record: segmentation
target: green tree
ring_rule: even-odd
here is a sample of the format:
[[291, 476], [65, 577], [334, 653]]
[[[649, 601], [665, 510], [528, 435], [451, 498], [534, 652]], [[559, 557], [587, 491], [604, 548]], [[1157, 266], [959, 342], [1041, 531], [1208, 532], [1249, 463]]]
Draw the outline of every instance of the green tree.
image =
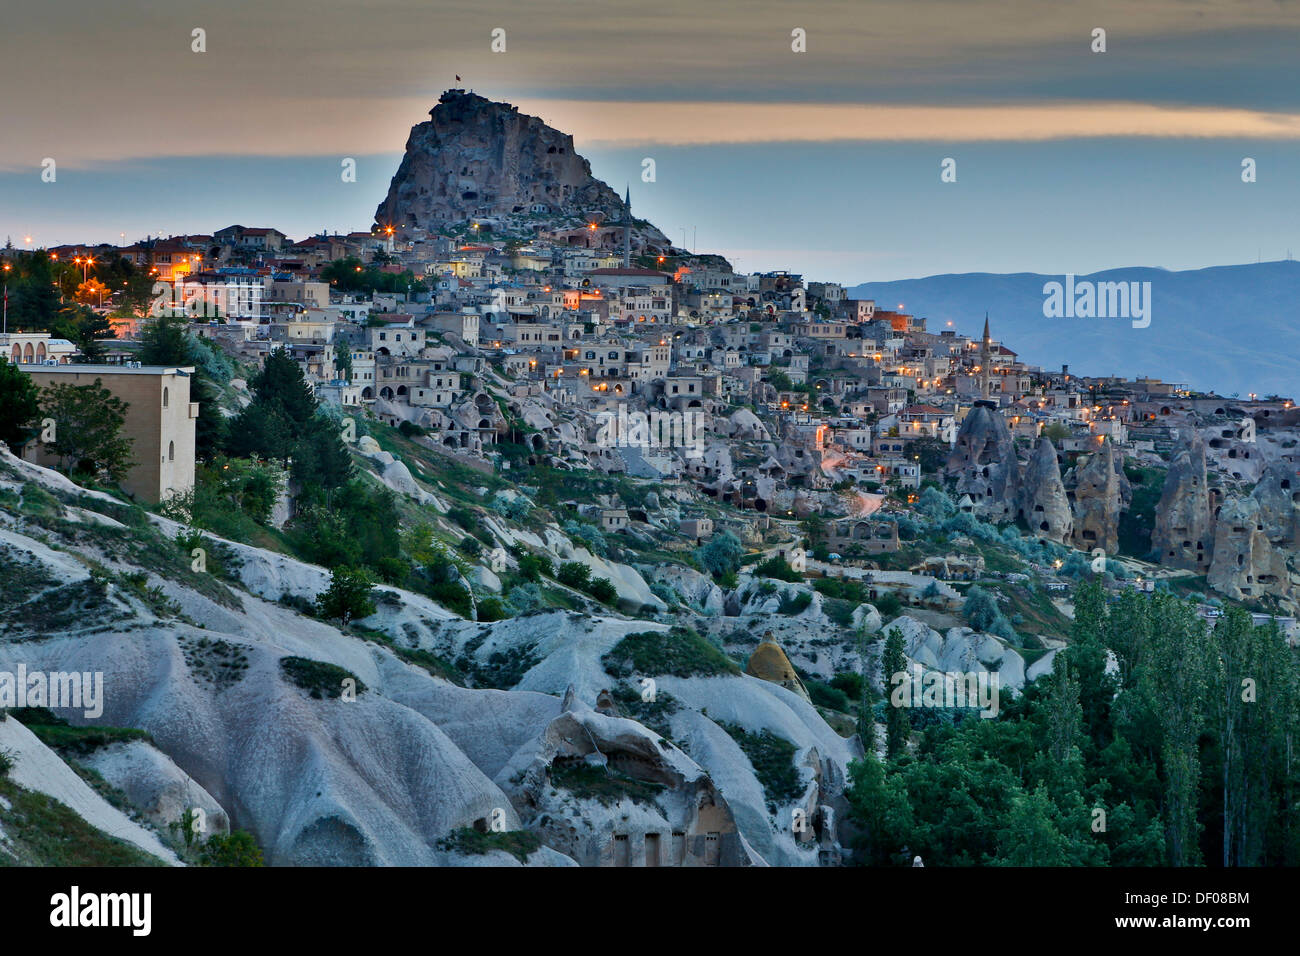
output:
[[885, 691], [887, 716], [886, 723], [886, 754], [890, 759], [905, 753], [910, 731], [910, 718], [906, 706], [899, 706], [894, 703], [892, 697], [895, 675], [907, 673], [907, 662], [904, 652], [904, 640], [901, 630], [892, 626], [887, 633], [882, 660], [882, 676]]
[[38, 390], [29, 375], [0, 355], [0, 441], [5, 442], [14, 453], [18, 454], [37, 432], [36, 423], [40, 410]]
[[1108, 619], [1104, 589], [1100, 581], [1094, 578], [1079, 584], [1073, 591], [1074, 616], [1071, 632], [1071, 644], [1064, 653], [1069, 659], [1069, 665], [1079, 679], [1080, 697], [1086, 733], [1098, 746], [1104, 746], [1111, 736], [1111, 706], [1119, 686], [1115, 677], [1107, 668]]
[[1209, 640], [1204, 622], [1198, 618], [1190, 604], [1165, 593], [1152, 596], [1152, 650], [1150, 666], [1143, 669], [1143, 677], [1149, 684], [1152, 700], [1160, 702], [1154, 713], [1163, 735], [1161, 754], [1166, 784], [1166, 820], [1170, 866], [1194, 866], [1200, 861], [1199, 839], [1201, 824], [1197, 817], [1197, 797], [1202, 776], [1198, 740], [1203, 727], [1210, 673]]
[[998, 853], [995, 862], [1001, 865], [1018, 866], [1066, 866], [1073, 862], [1070, 841], [1061, 831], [1056, 821], [1056, 808], [1045, 789], [1041, 786], [1030, 793], [1022, 793], [1014, 799], [1005, 826], [998, 832]]
[[376, 607], [373, 600], [374, 580], [367, 570], [340, 566], [331, 572], [331, 582], [327, 590], [316, 598], [317, 610], [323, 618], [340, 620], [345, 626], [355, 619], [364, 618], [375, 613]]
[[78, 363], [92, 364], [103, 361], [107, 351], [103, 340], [115, 338], [115, 333], [106, 317], [82, 305], [70, 304], [59, 309], [49, 327], [51, 333], [75, 343], [81, 353], [75, 358]]
[[872, 747], [868, 746], [862, 759], [850, 762], [849, 771], [850, 782], [846, 794], [851, 819], [861, 830], [852, 845], [856, 865], [887, 866], [909, 841], [912, 822], [912, 812], [905, 783], [900, 776], [889, 774]]
[[43, 415], [54, 420], [54, 440], [44, 444], [45, 451], [57, 457], [61, 468], [96, 475], [103, 473], [113, 480], [120, 481], [131, 467], [131, 439], [120, 435], [129, 404], [114, 396], [98, 378], [90, 385], [61, 384], [42, 389], [41, 409]]
[[342, 380], [350, 384], [353, 376], [353, 365], [350, 344], [336, 342], [334, 349], [334, 368]]
[[707, 542], [695, 550], [694, 555], [700, 566], [707, 572], [717, 577], [722, 577], [736, 572], [744, 553], [744, 547], [736, 536], [727, 530], [716, 534]]
[[580, 562], [566, 562], [560, 565], [556, 574], [556, 579], [561, 583], [578, 590], [587, 590], [591, 582], [591, 570], [589, 566]]
[[1057, 445], [1070, 437], [1070, 430], [1065, 424], [1058, 422], [1054, 422], [1046, 426], [1042, 431], [1042, 435], [1050, 440]]
[[319, 492], [340, 488], [348, 483], [352, 476], [351, 458], [335, 424], [319, 411], [319, 404], [299, 365], [281, 347], [267, 356], [263, 368], [248, 381], [253, 400], [231, 423], [227, 443], [229, 450], [236, 455], [274, 458], [283, 462], [292, 461], [292, 477], [304, 491], [307, 501], [317, 497]]
[[916, 509], [927, 517], [933, 520], [943, 520], [955, 513], [957, 509], [951, 498], [943, 491], [933, 486], [928, 486], [922, 492], [916, 504]]
[[45, 250], [39, 250], [34, 253], [13, 256], [11, 260], [15, 270], [9, 281], [9, 302], [8, 322], [10, 331], [52, 331], [62, 303], [59, 291], [55, 286], [55, 268]]
[[219, 409], [219, 389], [205, 368], [205, 359], [195, 339], [188, 332], [184, 320], [164, 316], [160, 316], [144, 324], [141, 330], [141, 347], [137, 355], [142, 364], [175, 367], [194, 366], [195, 372], [190, 379], [190, 401], [198, 403], [199, 408], [196, 423], [196, 453], [199, 458], [208, 460], [221, 451], [226, 431], [226, 420]]

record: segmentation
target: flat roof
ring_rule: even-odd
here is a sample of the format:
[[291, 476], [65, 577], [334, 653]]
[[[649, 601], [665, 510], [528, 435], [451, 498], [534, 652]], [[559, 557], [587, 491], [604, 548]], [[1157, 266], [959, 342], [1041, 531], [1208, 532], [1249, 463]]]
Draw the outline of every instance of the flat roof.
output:
[[192, 375], [196, 367], [145, 366], [137, 367], [113, 364], [65, 364], [53, 365], [31, 364], [20, 364], [16, 367], [29, 372], [83, 373], [100, 375], [109, 374], [157, 375], [171, 374], [176, 375]]

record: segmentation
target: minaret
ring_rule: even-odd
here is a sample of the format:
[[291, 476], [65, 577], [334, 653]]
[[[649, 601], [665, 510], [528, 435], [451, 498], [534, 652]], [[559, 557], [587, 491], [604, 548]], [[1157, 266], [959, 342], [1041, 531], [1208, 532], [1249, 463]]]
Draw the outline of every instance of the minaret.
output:
[[991, 388], [990, 374], [991, 356], [991, 339], [988, 315], [986, 311], [980, 355], [980, 391], [982, 400], [989, 400]]
[[623, 238], [623, 264], [624, 268], [630, 268], [630, 235], [632, 220], [630, 209], [630, 184], [625, 189], [624, 233]]

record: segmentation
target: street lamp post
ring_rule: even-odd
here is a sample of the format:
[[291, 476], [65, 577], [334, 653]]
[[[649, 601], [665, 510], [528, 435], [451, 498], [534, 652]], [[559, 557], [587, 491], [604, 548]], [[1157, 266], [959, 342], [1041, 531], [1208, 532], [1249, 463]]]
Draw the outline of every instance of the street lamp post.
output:
[[7, 311], [8, 303], [7, 282], [11, 266], [7, 261], [3, 267], [4, 276], [3, 299], [3, 333], [7, 336]]

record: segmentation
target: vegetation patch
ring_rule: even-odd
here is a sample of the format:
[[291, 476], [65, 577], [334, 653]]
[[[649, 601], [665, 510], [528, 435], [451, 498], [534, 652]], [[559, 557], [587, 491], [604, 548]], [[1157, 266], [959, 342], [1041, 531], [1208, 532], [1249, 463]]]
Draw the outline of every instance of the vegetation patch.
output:
[[63, 753], [86, 755], [102, 747], [116, 743], [137, 740], [152, 742], [152, 737], [148, 732], [133, 728], [123, 728], [107, 726], [74, 726], [47, 708], [40, 707], [13, 708], [6, 712], [21, 723], [48, 747]]
[[482, 832], [473, 828], [462, 828], [454, 831], [445, 838], [439, 840], [437, 845], [439, 850], [466, 855], [484, 855], [491, 851], [500, 850], [509, 853], [522, 863], [526, 863], [528, 856], [540, 848], [541, 840], [537, 835], [525, 830], [493, 832]]
[[248, 659], [244, 647], [223, 640], [200, 637], [196, 638], [180, 638], [178, 642], [181, 648], [187, 665], [196, 679], [209, 685], [220, 691], [233, 685], [243, 678], [248, 667]]
[[600, 659], [607, 673], [615, 677], [629, 677], [639, 675], [671, 675], [680, 677], [738, 675], [741, 668], [721, 650], [691, 628], [677, 626], [666, 632], [642, 632], [627, 635]]
[[0, 613], [0, 636], [18, 639], [47, 637], [56, 632], [82, 629], [91, 624], [98, 628], [105, 628], [117, 622], [129, 619], [132, 615], [113, 604], [108, 597], [106, 580], [93, 576], [88, 579], [59, 586], [29, 598], [25, 603], [5, 607]]
[[670, 719], [680, 708], [680, 702], [671, 695], [662, 691], [656, 691], [653, 700], [647, 702], [635, 688], [620, 684], [613, 689], [612, 695], [622, 715], [634, 720], [665, 738], [671, 740], [671, 728]]
[[579, 799], [593, 799], [605, 806], [610, 806], [623, 799], [654, 805], [656, 798], [666, 789], [664, 785], [635, 779], [615, 770], [583, 763], [551, 765], [550, 776], [552, 784], [558, 788], [567, 790]]
[[131, 844], [108, 835], [93, 827], [74, 811], [53, 798], [41, 793], [27, 790], [0, 776], [0, 796], [9, 804], [0, 803], [0, 827], [9, 839], [0, 852], [0, 866], [9, 865], [50, 867], [163, 866], [162, 861]]
[[289, 656], [280, 660], [281, 670], [287, 680], [306, 691], [315, 699], [334, 699], [340, 697], [344, 689], [344, 681], [349, 680], [355, 681], [356, 695], [360, 695], [367, 689], [363, 682], [348, 670], [333, 664], [300, 657]]
[[7, 545], [0, 545], [0, 598], [7, 606], [19, 598], [27, 599], [38, 592], [58, 583], [56, 578], [47, 573], [42, 563], [32, 554]]
[[464, 686], [465, 682], [464, 676], [457, 668], [434, 653], [421, 649], [406, 649], [394, 645], [391, 650], [402, 660], [420, 667], [433, 676], [445, 679], [460, 686]]
[[793, 593], [782, 593], [777, 613], [789, 616], [794, 616], [800, 614], [810, 606], [812, 598], [811, 593], [802, 591]]
[[467, 646], [469, 652], [457, 660], [457, 668], [469, 677], [476, 688], [510, 689], [520, 681], [526, 672], [540, 662], [532, 647], [516, 647], [494, 652], [482, 663], [471, 655], [481, 641]]
[[776, 812], [777, 808], [800, 797], [804, 791], [794, 759], [797, 749], [794, 744], [765, 730], [752, 734], [736, 724], [718, 722], [719, 726], [735, 740], [750, 761], [764, 790], [770, 812]]

